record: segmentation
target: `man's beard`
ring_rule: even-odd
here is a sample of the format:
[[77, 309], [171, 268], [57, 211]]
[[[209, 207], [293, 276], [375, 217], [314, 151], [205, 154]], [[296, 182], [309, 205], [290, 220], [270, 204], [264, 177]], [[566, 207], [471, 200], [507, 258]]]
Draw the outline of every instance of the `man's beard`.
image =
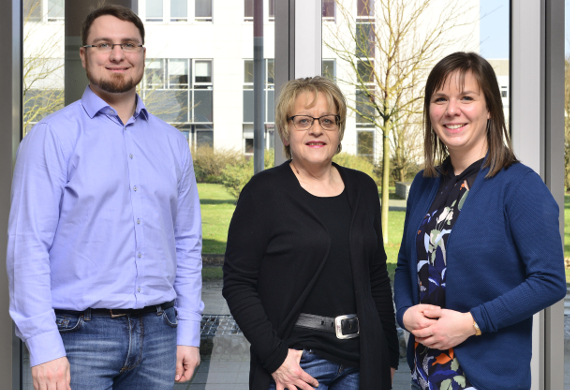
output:
[[134, 80], [132, 77], [127, 79], [122, 75], [116, 74], [112, 74], [108, 80], [101, 78], [99, 80], [95, 80], [87, 67], [87, 77], [90, 82], [102, 90], [109, 93], [122, 93], [130, 91], [138, 85], [142, 79], [142, 73], [138, 79], [139, 80]]

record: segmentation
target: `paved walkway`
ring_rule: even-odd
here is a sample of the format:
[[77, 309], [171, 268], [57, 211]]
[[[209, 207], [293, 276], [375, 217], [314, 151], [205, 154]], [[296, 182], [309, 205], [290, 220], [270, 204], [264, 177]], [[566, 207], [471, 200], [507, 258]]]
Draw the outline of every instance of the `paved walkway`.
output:
[[[213, 282], [205, 282], [203, 288], [203, 299], [205, 306], [204, 313], [213, 314], [209, 316], [205, 315], [205, 319], [202, 324], [202, 362], [193, 381], [188, 384], [177, 384], [173, 389], [178, 390], [186, 389], [191, 390], [248, 390], [249, 354], [249, 344], [237, 327], [229, 314], [229, 310], [225, 301], [221, 295], [222, 281]], [[393, 390], [410, 390], [410, 375], [405, 359], [401, 359], [399, 369], [396, 373], [394, 380]], [[564, 390], [570, 390], [570, 316], [565, 316], [565, 383]]]

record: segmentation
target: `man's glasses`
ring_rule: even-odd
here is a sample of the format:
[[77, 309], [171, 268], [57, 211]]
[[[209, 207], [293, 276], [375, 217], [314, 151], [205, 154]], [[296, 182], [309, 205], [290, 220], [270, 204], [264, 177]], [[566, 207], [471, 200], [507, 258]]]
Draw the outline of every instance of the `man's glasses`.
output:
[[340, 121], [340, 115], [329, 114], [316, 118], [305, 115], [295, 115], [288, 118], [287, 119], [292, 121], [294, 126], [298, 130], [306, 130], [312, 127], [315, 120], [319, 120], [318, 121], [321, 127], [325, 130], [336, 130]]
[[115, 44], [106, 42], [102, 42], [94, 45], [84, 45], [83, 48], [93, 48], [100, 52], [109, 52], [113, 50], [114, 46], [120, 46], [123, 51], [128, 52], [140, 52], [144, 46], [142, 44], [138, 44], [133, 42], [119, 43]]

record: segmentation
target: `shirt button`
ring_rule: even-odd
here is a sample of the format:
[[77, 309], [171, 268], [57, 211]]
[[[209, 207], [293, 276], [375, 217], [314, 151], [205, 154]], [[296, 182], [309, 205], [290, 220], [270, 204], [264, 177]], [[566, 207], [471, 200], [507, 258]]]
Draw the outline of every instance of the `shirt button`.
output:
[[137, 290], [140, 294], [141, 291], [141, 287], [138, 287]]
[[133, 188], [133, 189], [136, 193], [137, 190], [137, 188], [136, 184]]
[[143, 255], [139, 252], [137, 255], [138, 258], [141, 258], [142, 256]]
[[129, 154], [130, 159], [133, 159], [133, 154]]
[[139, 224], [141, 223], [140, 219], [137, 219], [136, 223], [137, 221], [137, 224]]

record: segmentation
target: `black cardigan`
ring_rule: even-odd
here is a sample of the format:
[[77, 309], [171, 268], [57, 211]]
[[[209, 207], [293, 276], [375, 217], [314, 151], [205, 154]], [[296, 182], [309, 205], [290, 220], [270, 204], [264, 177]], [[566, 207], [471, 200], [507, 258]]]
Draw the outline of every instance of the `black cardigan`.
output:
[[[251, 344], [250, 390], [267, 390], [270, 380], [270, 374], [279, 368], [286, 358], [289, 346], [287, 340], [296, 321], [303, 303], [319, 275], [328, 254], [330, 239], [326, 229], [311, 209], [301, 201], [303, 190], [287, 162], [280, 166], [256, 174], [242, 191], [230, 225], [224, 265], [224, 284], [222, 292], [236, 321]], [[360, 322], [360, 389], [391, 389], [390, 367], [397, 367], [399, 356], [390, 282], [386, 267], [386, 257], [383, 245], [377, 186], [371, 178], [362, 172], [343, 168], [335, 164], [343, 179], [351, 210], [350, 243], [350, 258], [353, 274], [357, 312]]]

